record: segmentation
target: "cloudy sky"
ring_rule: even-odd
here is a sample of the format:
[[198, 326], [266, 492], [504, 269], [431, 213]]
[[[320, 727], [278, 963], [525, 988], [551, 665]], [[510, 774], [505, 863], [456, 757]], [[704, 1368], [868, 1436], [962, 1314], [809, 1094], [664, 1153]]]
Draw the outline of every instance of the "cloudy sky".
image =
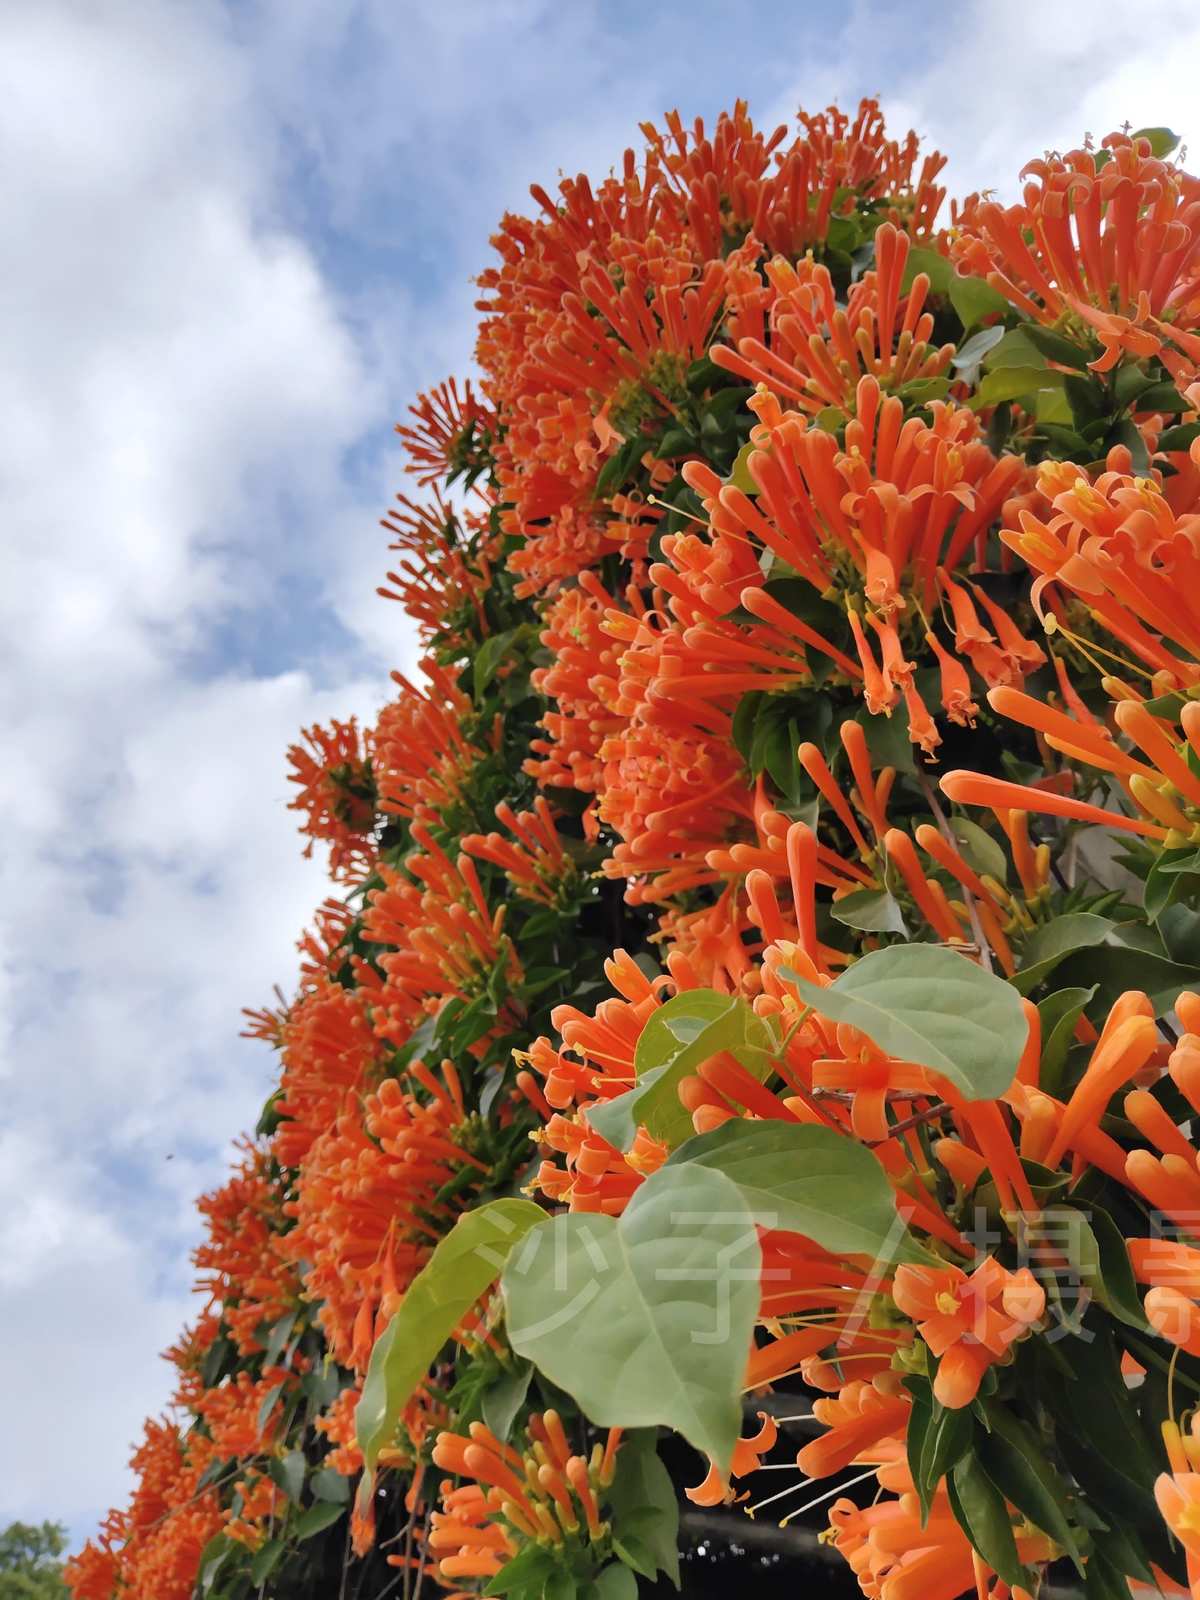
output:
[[1200, 21], [1192, 0], [869, 3], [526, 0], [0, 0], [0, 301], [0, 516], [6, 555], [0, 606], [0, 1340], [6, 1383], [0, 1517], [63, 1518], [78, 1539], [128, 1487], [124, 1463], [143, 1416], [166, 1402], [170, 1373], [156, 1357], [191, 1312], [187, 1255], [197, 1236], [191, 1198], [219, 1179], [232, 1136], [253, 1123], [271, 1072], [266, 1048], [238, 1039], [239, 1009], [292, 982], [295, 936], [323, 890], [317, 866], [302, 861], [286, 805], [283, 750], [301, 723], [378, 707], [390, 668], [412, 663], [403, 617], [372, 594], [387, 562], [377, 516], [400, 477], [390, 426], [418, 388], [470, 365], [473, 287], [496, 218], [562, 169], [603, 175], [647, 119], [672, 107], [708, 117], [740, 95], [769, 128], [795, 110], [877, 92], [900, 131], [910, 124], [952, 154], [950, 186], [1009, 189], [1024, 159], [1119, 124], [1171, 124], [1192, 138]]

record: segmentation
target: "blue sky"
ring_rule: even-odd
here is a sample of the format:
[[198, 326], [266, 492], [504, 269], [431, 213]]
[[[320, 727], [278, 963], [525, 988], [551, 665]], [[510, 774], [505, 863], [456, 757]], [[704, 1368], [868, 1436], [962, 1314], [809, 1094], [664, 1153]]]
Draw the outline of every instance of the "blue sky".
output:
[[587, 0], [42, 0], [0, 9], [0, 145], [5, 151], [5, 360], [0, 365], [0, 505], [8, 555], [0, 599], [0, 817], [0, 1319], [7, 1375], [0, 1516], [62, 1517], [80, 1537], [127, 1487], [124, 1463], [143, 1416], [166, 1403], [170, 1372], [157, 1358], [188, 1315], [194, 1195], [219, 1180], [231, 1140], [254, 1120], [272, 1065], [264, 1048], [238, 1039], [239, 1009], [292, 982], [295, 936], [324, 890], [317, 864], [303, 862], [286, 807], [283, 751], [301, 723], [375, 709], [414, 651], [401, 614], [373, 596], [387, 563], [377, 517], [401, 478], [391, 427], [417, 389], [470, 365], [473, 285], [498, 216], [562, 170], [605, 174], [646, 119], [671, 108], [708, 117], [740, 95], [768, 127], [806, 106], [878, 92], [898, 132], [912, 125], [952, 154], [952, 192], [988, 185], [1012, 192], [1023, 160], [1124, 121], [1188, 126], [1200, 32], [1192, 3], [1061, 0], [1053, 10], [1021, 0], [945, 4], [594, 4]]

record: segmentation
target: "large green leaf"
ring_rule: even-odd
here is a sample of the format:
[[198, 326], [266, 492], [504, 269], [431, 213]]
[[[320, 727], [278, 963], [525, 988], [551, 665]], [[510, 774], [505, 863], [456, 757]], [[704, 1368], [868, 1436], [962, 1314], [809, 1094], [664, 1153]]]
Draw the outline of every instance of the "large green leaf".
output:
[[1035, 930], [1025, 942], [1021, 955], [1021, 966], [1012, 981], [1022, 994], [1027, 994], [1047, 977], [1063, 961], [1076, 950], [1094, 947], [1103, 943], [1117, 925], [1110, 919], [1090, 913], [1067, 913]]
[[1059, 976], [1064, 983], [1080, 986], [1094, 983], [1097, 987], [1096, 1008], [1110, 1008], [1121, 994], [1131, 989], [1140, 989], [1147, 992], [1157, 1017], [1172, 1011], [1180, 992], [1200, 983], [1200, 966], [1193, 964], [1183, 965], [1153, 950], [1141, 949], [1125, 943], [1114, 934], [1102, 945], [1071, 956], [1063, 963]]
[[862, 1254], [881, 1261], [927, 1259], [910, 1238], [896, 1210], [893, 1190], [881, 1166], [868, 1149], [851, 1137], [822, 1126], [778, 1121], [732, 1119], [718, 1128], [685, 1142], [668, 1160], [667, 1167], [688, 1164], [719, 1171], [735, 1183], [759, 1227], [798, 1233], [836, 1254]]
[[415, 1279], [372, 1352], [362, 1395], [356, 1410], [356, 1435], [370, 1478], [380, 1449], [391, 1435], [404, 1408], [435, 1356], [468, 1310], [500, 1272], [511, 1251], [535, 1225], [547, 1222], [546, 1212], [529, 1200], [506, 1198], [490, 1202], [462, 1216]]
[[761, 1255], [753, 1219], [734, 1183], [719, 1172], [687, 1164], [662, 1169], [641, 1186], [619, 1220], [602, 1214], [565, 1214], [533, 1232], [505, 1268], [502, 1279], [510, 1342], [600, 1426], [670, 1426], [727, 1469], [739, 1431], [741, 1390], [758, 1304]]
[[770, 1029], [744, 1000], [704, 989], [684, 992], [654, 1011], [640, 1034], [635, 1055], [636, 1086], [625, 1094], [589, 1112], [588, 1120], [598, 1133], [622, 1150], [630, 1147], [639, 1125], [674, 1147], [692, 1133], [691, 1117], [677, 1097], [680, 1081], [713, 1056], [727, 1050], [760, 1080], [768, 1074], [775, 1041]]
[[855, 962], [827, 988], [814, 984], [785, 968], [780, 971], [809, 1005], [828, 1019], [857, 1027], [892, 1057], [928, 1067], [959, 1089], [969, 1099], [995, 1098], [1005, 1092], [1013, 1081], [1028, 1032], [1019, 996], [1013, 986], [951, 950], [923, 943], [875, 951]]

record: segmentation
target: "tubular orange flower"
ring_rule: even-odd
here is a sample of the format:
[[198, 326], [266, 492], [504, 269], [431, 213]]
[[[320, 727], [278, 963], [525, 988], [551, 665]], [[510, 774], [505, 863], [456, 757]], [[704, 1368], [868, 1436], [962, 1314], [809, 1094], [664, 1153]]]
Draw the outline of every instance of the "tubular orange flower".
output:
[[988, 1366], [1006, 1355], [1011, 1345], [1045, 1314], [1045, 1294], [1028, 1268], [1010, 1272], [989, 1257], [969, 1275], [953, 1265], [940, 1268], [903, 1265], [897, 1268], [892, 1291], [898, 1308], [917, 1322], [918, 1331], [939, 1363], [933, 1386], [935, 1397], [946, 1407], [960, 1408], [972, 1402]]

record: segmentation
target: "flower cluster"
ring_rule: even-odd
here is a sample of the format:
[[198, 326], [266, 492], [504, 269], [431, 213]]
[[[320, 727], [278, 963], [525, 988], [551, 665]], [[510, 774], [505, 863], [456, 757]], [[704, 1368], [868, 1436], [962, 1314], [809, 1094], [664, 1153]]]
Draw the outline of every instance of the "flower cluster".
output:
[[941, 161], [866, 102], [763, 134], [740, 102], [711, 128], [670, 116], [601, 183], [569, 177], [496, 233], [498, 264], [480, 278], [479, 381], [422, 395], [400, 433], [418, 488], [383, 519], [397, 556], [381, 590], [414, 621], [423, 660], [369, 727], [309, 728], [289, 754], [307, 848], [326, 847], [336, 891], [302, 939], [297, 993], [249, 1022], [279, 1054], [278, 1084], [228, 1186], [200, 1203], [209, 1233], [196, 1258], [205, 1311], [174, 1351], [174, 1408], [137, 1449], [133, 1498], [69, 1566], [78, 1599], [415, 1592], [426, 1579], [457, 1596], [627, 1595], [637, 1574], [676, 1577], [679, 1515], [805, 1519], [871, 1600], [1021, 1600], [1066, 1562], [1097, 1597], [1139, 1585], [1200, 1594], [1200, 878], [1200, 190], [1160, 128], [1030, 162], [1018, 205], [972, 195], [942, 215]]

